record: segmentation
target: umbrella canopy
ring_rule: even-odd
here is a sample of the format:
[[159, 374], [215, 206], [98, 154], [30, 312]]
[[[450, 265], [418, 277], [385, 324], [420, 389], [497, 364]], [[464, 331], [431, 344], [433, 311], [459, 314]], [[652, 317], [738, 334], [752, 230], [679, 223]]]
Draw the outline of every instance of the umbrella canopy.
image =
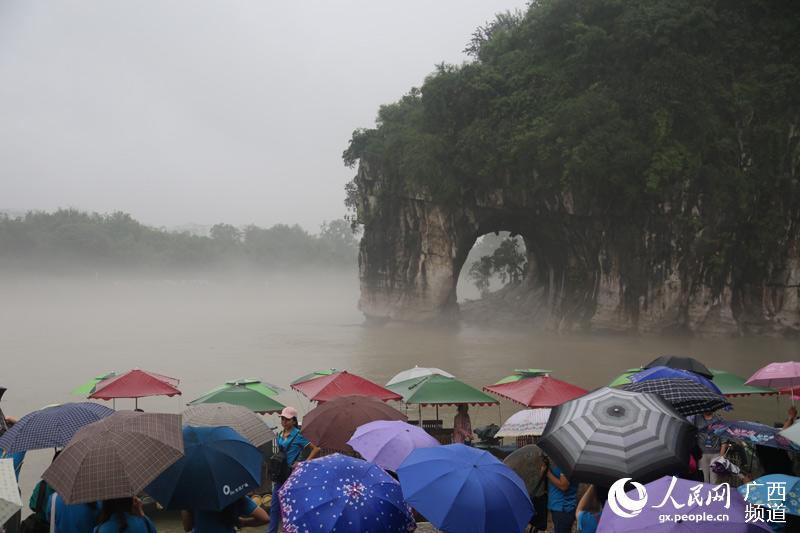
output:
[[387, 387], [402, 396], [402, 400], [407, 404], [438, 405], [469, 404], [474, 405], [490, 405], [499, 403], [498, 401], [477, 389], [456, 379], [438, 375], [430, 375], [397, 383]]
[[5, 387], [0, 386], [0, 400], [1, 400], [4, 394], [7, 390], [7, 388]]
[[[534, 444], [529, 444], [515, 450], [504, 459], [503, 463], [514, 471], [524, 482], [529, 495], [533, 494], [538, 487], [542, 487], [546, 488], [546, 480], [542, 480], [542, 467], [544, 463], [544, 456], [540, 448]], [[536, 512], [545, 512], [545, 509], [541, 509]]]
[[645, 369], [628, 377], [632, 383], [655, 379], [686, 379], [695, 382], [704, 386], [716, 394], [721, 394], [720, 389], [711, 381], [700, 375], [689, 371], [661, 366]]
[[66, 446], [78, 430], [84, 426], [102, 419], [114, 413], [112, 409], [99, 404], [88, 402], [71, 403], [45, 408], [28, 414], [23, 417], [0, 437], [0, 448], [9, 453], [14, 453], [36, 449], [59, 448]]
[[289, 532], [311, 531], [320, 533], [341, 532], [409, 532], [417, 528], [410, 510], [404, 502], [400, 485], [378, 466], [367, 462], [338, 454], [333, 454], [319, 459], [301, 462], [277, 494], [281, 502], [283, 530]]
[[233, 429], [256, 447], [261, 446], [274, 439], [275, 435], [263, 419], [253, 412], [245, 407], [223, 403], [212, 403], [189, 407], [182, 413], [184, 426], [203, 427], [214, 427], [227, 426]]
[[543, 408], [539, 409], [530, 409], [519, 411], [507, 419], [495, 435], [495, 437], [541, 436], [544, 430], [551, 413], [551, 408]]
[[145, 491], [167, 509], [190, 509], [219, 511], [258, 487], [261, 482], [261, 467], [263, 456], [259, 450], [230, 427], [183, 427], [184, 456], [165, 470], [146, 487]]
[[696, 359], [689, 357], [670, 355], [663, 355], [656, 358], [644, 367], [646, 369], [662, 366], [676, 369], [685, 370], [709, 379], [713, 378], [712, 372], [702, 363]]
[[640, 372], [645, 369], [642, 367], [637, 367], [635, 368], [630, 368], [626, 369], [623, 373], [616, 377], [608, 386], [611, 387], [619, 387], [633, 382], [630, 379], [631, 376]]
[[[722, 492], [714, 485], [668, 476], [664, 477], [630, 491], [626, 494], [622, 493], [621, 483], [612, 487], [609, 493], [609, 498], [604, 507], [597, 529], [597, 533], [637, 533], [645, 531], [655, 533], [705, 532], [718, 533], [753, 533], [772, 532], [771, 528], [762, 522], [747, 523], [746, 503], [738, 492], [729, 488], [729, 503]], [[670, 519], [674, 515], [693, 514], [692, 520], [663, 520], [666, 514]], [[625, 506], [626, 500], [639, 509], [644, 505], [640, 512], [627, 513], [633, 509]], [[612, 504], [616, 504], [626, 516], [618, 514], [611, 508]], [[708, 498], [709, 494], [713, 495], [722, 494], [722, 498]], [[663, 501], [669, 502], [662, 507], [656, 507]], [[722, 516], [726, 516], [726, 520], [716, 520]], [[698, 496], [702, 503], [696, 503]], [[643, 494], [647, 499], [643, 500]]]
[[512, 469], [502, 463], [490, 453], [460, 444], [452, 444], [444, 446], [414, 450], [397, 471], [405, 500], [439, 529], [459, 533], [479, 532], [494, 533], [523, 532], [534, 512], [524, 481]]
[[786, 513], [794, 515], [800, 515], [800, 477], [778, 474], [771, 474], [754, 479], [751, 483], [741, 485], [737, 489], [748, 504], [759, 505], [766, 507], [780, 505], [784, 507]]
[[786, 362], [778, 362], [769, 364], [755, 372], [745, 383], [748, 385], [774, 388], [777, 389], [790, 389], [800, 387], [800, 363], [792, 361]]
[[351, 453], [352, 449], [347, 443], [359, 426], [378, 420], [390, 421], [395, 420], [407, 421], [406, 415], [374, 398], [363, 396], [346, 396], [321, 404], [313, 409], [303, 418], [303, 435], [317, 446]]
[[710, 369], [714, 376], [713, 382], [725, 397], [740, 397], [758, 394], [764, 396], [777, 395], [778, 391], [765, 387], [759, 387], [747, 385], [744, 378], [729, 372], [715, 369]]
[[520, 380], [527, 377], [534, 377], [543, 375], [552, 374], [551, 370], [532, 368], [526, 369], [514, 369], [514, 373], [504, 377], [493, 384], [495, 385], [499, 385]]
[[707, 426], [708, 430], [713, 432], [717, 435], [725, 438], [744, 441], [753, 444], [766, 446], [796, 452], [800, 452], [800, 445], [796, 444], [781, 434], [781, 430], [764, 424], [746, 421], [734, 421], [724, 420], [720, 422], [715, 422]]
[[431, 447], [441, 445], [438, 441], [421, 428], [402, 421], [388, 421], [378, 420], [358, 427], [352, 437], [347, 443], [365, 459], [388, 470], [396, 471], [404, 460], [414, 449]]
[[296, 379], [289, 384], [294, 385], [300, 383], [312, 380], [320, 377], [327, 376], [331, 375], [339, 371], [334, 368], [329, 368], [331, 369], [320, 370], [304, 375]]
[[779, 432], [779, 435], [791, 441], [795, 444], [800, 445], [800, 424], [794, 424], [788, 428]]
[[689, 380], [682, 378], [678, 379], [655, 379], [642, 381], [622, 386], [622, 389], [634, 392], [647, 393], [652, 393], [661, 397], [669, 403], [681, 414], [685, 416], [714, 411], [725, 408], [730, 408], [731, 404], [722, 396], [714, 393], [704, 386]]
[[117, 376], [116, 371], [111, 371], [94, 377], [90, 380], [72, 391], [72, 395], [83, 396], [87, 396], [95, 391], [97, 385], [102, 382]]
[[22, 508], [22, 504], [18, 485], [13, 464], [13, 459], [0, 459], [0, 527]]
[[484, 386], [483, 389], [531, 408], [544, 408], [553, 407], [586, 394], [586, 390], [566, 382], [547, 376], [529, 377], [499, 385]]
[[432, 367], [423, 367], [415, 366], [414, 368], [402, 371], [397, 374], [386, 383], [386, 387], [400, 382], [432, 375], [439, 375], [451, 378], [454, 378], [455, 376], [441, 369]]
[[689, 461], [689, 453], [696, 440], [696, 428], [656, 394], [638, 393], [604, 387], [553, 409], [544, 433], [538, 444], [572, 480], [608, 486], [624, 476], [640, 480], [651, 480], [686, 469]]
[[90, 394], [88, 398], [107, 400], [118, 398], [137, 398], [162, 395], [171, 396], [182, 394], [177, 388], [178, 380], [138, 369], [134, 369], [104, 381], [98, 384], [94, 392]]
[[400, 395], [366, 379], [345, 371], [339, 371], [326, 376], [322, 376], [308, 381], [292, 384], [292, 388], [300, 392], [312, 401], [325, 402], [344, 396], [357, 395], [373, 397], [383, 401], [396, 400], [402, 400]]
[[164, 470], [184, 455], [180, 415], [119, 411], [110, 416], [82, 428], [74, 436], [72, 440], [44, 473], [42, 477], [60, 494], [66, 503], [71, 504], [135, 496]]
[[235, 380], [226, 383], [213, 389], [202, 396], [191, 401], [188, 405], [225, 403], [240, 406], [257, 413], [276, 413], [281, 411], [285, 406], [273, 398], [276, 393], [274, 388], [255, 380]]

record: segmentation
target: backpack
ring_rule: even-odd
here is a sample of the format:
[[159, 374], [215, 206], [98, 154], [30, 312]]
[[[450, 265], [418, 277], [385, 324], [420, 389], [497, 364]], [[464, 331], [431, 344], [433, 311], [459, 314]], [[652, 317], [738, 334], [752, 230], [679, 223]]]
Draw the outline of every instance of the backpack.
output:
[[288, 478], [291, 472], [288, 462], [288, 457], [287, 452], [292, 443], [299, 432], [296, 432], [285, 446], [286, 447], [278, 446], [278, 451], [271, 456], [268, 463], [268, 471], [270, 479], [277, 484], [283, 484]]
[[45, 520], [45, 511], [50, 496], [54, 491], [44, 480], [40, 480], [36, 485], [29, 501], [29, 508], [34, 512], [20, 523], [20, 533], [50, 533], [50, 526], [49, 522]]

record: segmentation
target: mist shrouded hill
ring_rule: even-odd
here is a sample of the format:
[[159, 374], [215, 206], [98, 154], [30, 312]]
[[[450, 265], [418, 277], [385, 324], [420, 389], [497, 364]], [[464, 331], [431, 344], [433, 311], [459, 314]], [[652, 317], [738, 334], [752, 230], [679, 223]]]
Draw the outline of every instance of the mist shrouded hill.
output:
[[207, 236], [187, 231], [179, 232], [145, 226], [125, 213], [100, 214], [67, 209], [52, 212], [30, 212], [22, 216], [0, 215], [0, 269], [7, 272], [77, 274], [121, 273], [158, 275], [173, 272], [201, 274], [230, 269], [260, 271], [319, 269], [355, 270], [358, 241], [347, 221], [339, 220], [323, 223], [318, 234], [311, 234], [298, 225], [279, 224], [266, 228], [250, 225], [242, 228], [222, 223], [212, 226]]

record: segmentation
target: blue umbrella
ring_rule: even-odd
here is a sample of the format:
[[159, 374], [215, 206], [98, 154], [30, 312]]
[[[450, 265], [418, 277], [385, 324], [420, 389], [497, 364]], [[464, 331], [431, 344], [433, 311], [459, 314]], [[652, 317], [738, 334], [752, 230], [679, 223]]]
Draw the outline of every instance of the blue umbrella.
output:
[[414, 449], [397, 471], [406, 501], [438, 528], [453, 533], [483, 532], [509, 533], [523, 531], [534, 513], [534, 509], [523, 481], [516, 473], [488, 452], [460, 444], [453, 444], [444, 446]]
[[334, 454], [318, 459], [300, 463], [278, 493], [282, 510], [283, 530], [287, 532], [303, 532], [310, 531], [322, 533], [338, 532], [412, 532], [416, 527], [409, 508], [404, 501], [400, 485], [378, 466], [365, 461], [338, 454]]
[[781, 429], [758, 423], [746, 421], [729, 421], [725, 420], [720, 422], [715, 422], [707, 426], [708, 431], [712, 431], [717, 435], [726, 438], [744, 441], [756, 445], [761, 445], [784, 450], [796, 452], [800, 452], [800, 446], [779, 434]]
[[758, 478], [747, 484], [741, 485], [737, 489], [744, 498], [747, 503], [769, 507], [783, 507], [786, 513], [794, 515], [800, 515], [800, 478], [781, 474], [772, 474]]
[[717, 394], [722, 394], [719, 388], [711, 381], [704, 377], [689, 371], [662, 366], [653, 367], [645, 369], [630, 376], [629, 380], [634, 383], [648, 380], [659, 379], [672, 379], [679, 378], [691, 380], [704, 386]]
[[197, 427], [185, 426], [183, 430], [184, 456], [168, 468], [146, 487], [144, 491], [168, 509], [221, 510], [259, 486], [261, 481], [262, 453], [254, 446], [230, 427]]
[[109, 416], [115, 412], [111, 408], [95, 403], [87, 402], [80, 402], [53, 406], [29, 413], [22, 418], [0, 437], [0, 448], [11, 454], [29, 450], [65, 447], [75, 433], [84, 426]]

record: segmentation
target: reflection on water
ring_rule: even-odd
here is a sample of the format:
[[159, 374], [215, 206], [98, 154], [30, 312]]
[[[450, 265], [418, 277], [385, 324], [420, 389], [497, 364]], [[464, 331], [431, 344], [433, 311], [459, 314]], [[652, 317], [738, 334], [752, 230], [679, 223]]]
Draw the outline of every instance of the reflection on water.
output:
[[[329, 367], [344, 368], [382, 383], [398, 371], [417, 365], [442, 367], [475, 386], [490, 384], [517, 367], [550, 368], [556, 377], [590, 389], [605, 384], [626, 368], [644, 364], [657, 355], [668, 353], [691, 355], [711, 366], [746, 376], [770, 361], [800, 359], [800, 342], [769, 339], [715, 339], [549, 335], [528, 331], [465, 327], [439, 328], [405, 325], [371, 328], [361, 327], [362, 317], [356, 308], [358, 284], [353, 274], [300, 279], [280, 275], [266, 280], [229, 283], [191, 282], [123, 282], [5, 281], [0, 288], [0, 352], [4, 364], [0, 382], [9, 389], [2, 403], [6, 414], [22, 414], [52, 403], [77, 400], [68, 392], [97, 373], [139, 367], [180, 378], [183, 397], [142, 399], [139, 405], [146, 410], [180, 411], [186, 402], [229, 378], [256, 377], [282, 386], [310, 370]], [[734, 399], [735, 411], [726, 416], [773, 422], [783, 417], [787, 403], [783, 398]], [[473, 427], [489, 421], [498, 423], [519, 408], [505, 402], [498, 408], [473, 409]], [[52, 452], [33, 453], [24, 470], [23, 489], [28, 494]], [[280, 398], [305, 410], [310, 405], [290, 391]], [[118, 408], [132, 407], [132, 401], [119, 400]], [[448, 423], [453, 414], [447, 410], [442, 413]]]

